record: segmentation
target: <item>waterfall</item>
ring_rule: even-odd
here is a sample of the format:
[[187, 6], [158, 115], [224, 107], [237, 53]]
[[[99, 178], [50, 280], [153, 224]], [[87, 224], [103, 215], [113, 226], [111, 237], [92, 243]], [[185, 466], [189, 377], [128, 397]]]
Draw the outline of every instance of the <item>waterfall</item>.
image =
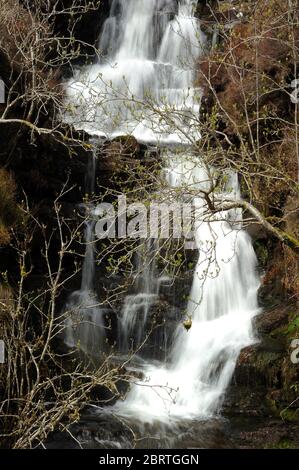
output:
[[146, 336], [145, 329], [148, 317], [150, 313], [151, 306], [158, 300], [159, 288], [159, 281], [155, 267], [155, 262], [154, 257], [156, 250], [156, 245], [155, 240], [148, 239], [145, 243], [141, 244], [139, 249], [136, 254], [136, 282], [134, 288], [134, 292], [130, 295], [126, 296], [123, 308], [120, 317], [120, 336], [119, 341], [122, 351], [126, 352], [139, 346]]
[[[76, 348], [92, 356], [98, 356], [103, 352], [103, 348], [105, 336], [104, 323], [103, 317], [104, 313], [103, 309], [99, 305], [99, 301], [94, 289], [95, 271], [95, 218], [93, 215], [94, 206], [88, 202], [84, 208], [86, 213], [84, 237], [85, 249], [80, 290], [74, 291], [68, 299], [64, 309], [66, 317], [66, 325], [64, 333], [65, 343], [69, 348]], [[88, 163], [88, 169], [86, 177], [86, 194], [93, 195], [95, 188], [96, 154], [95, 151]]]
[[[172, 19], [176, 4], [176, 0], [113, 0], [109, 18], [105, 23], [100, 43], [107, 55], [96, 64], [76, 71], [74, 78], [68, 83], [66, 91], [68, 104], [65, 119], [78, 128], [83, 128], [93, 135], [113, 137], [124, 134], [132, 134], [140, 141], [166, 144], [188, 142], [199, 137], [198, 127], [192, 117], [199, 108], [200, 90], [193, 88], [194, 61], [201, 54], [205, 44], [205, 36], [201, 31], [199, 21], [192, 16], [194, 1], [180, 2], [178, 14]], [[186, 116], [189, 116], [188, 133], [185, 127]], [[164, 117], [159, 113], [155, 109], [164, 111]]]
[[[194, 87], [194, 73], [196, 61], [206, 48], [206, 39], [200, 27], [200, 20], [194, 17], [195, 0], [113, 0], [109, 16], [104, 25], [99, 44], [105, 54], [96, 64], [77, 70], [67, 87], [67, 108], [65, 119], [92, 134], [112, 138], [117, 135], [132, 134], [140, 141], [159, 145], [164, 155], [165, 177], [170, 187], [189, 194], [193, 189], [199, 194], [192, 197], [195, 210], [195, 269], [187, 310], [187, 317], [193, 320], [189, 332], [179, 322], [174, 336], [168, 360], [162, 363], [147, 361], [143, 368], [144, 379], [132, 387], [124, 401], [116, 404], [112, 410], [122, 415], [147, 422], [194, 418], [207, 418], [215, 415], [220, 409], [226, 389], [231, 379], [240, 350], [254, 341], [251, 322], [258, 309], [257, 296], [259, 281], [256, 271], [256, 259], [249, 235], [242, 228], [242, 212], [236, 209], [212, 215], [199, 191], [206, 190], [213, 179], [213, 169], [206, 168], [200, 157], [192, 153], [192, 144], [200, 138], [199, 117], [201, 90]], [[152, 303], [159, 294], [157, 275], [150, 266], [136, 284], [137, 291], [125, 299], [121, 320], [121, 331], [129, 337], [138, 321], [143, 329]], [[226, 181], [217, 197], [240, 197], [238, 176], [227, 172]]]
[[[145, 379], [132, 387], [125, 401], [115, 406], [116, 410], [125, 417], [139, 417], [143, 421], [151, 422], [155, 420], [168, 422], [169, 418], [177, 419], [210, 418], [218, 412], [224, 398], [224, 394], [232, 376], [240, 350], [254, 341], [251, 323], [253, 316], [258, 312], [257, 297], [259, 282], [256, 272], [256, 259], [249, 235], [240, 226], [242, 215], [239, 210], [232, 210], [222, 214], [220, 220], [205, 222], [202, 215], [207, 209], [201, 198], [196, 198], [194, 202], [196, 209], [196, 220], [195, 237], [199, 256], [194, 275], [186, 316], [192, 318], [192, 326], [188, 332], [182, 324], [178, 325], [168, 363], [159, 365], [147, 364], [144, 368]], [[192, 186], [201, 185], [208, 179], [203, 169], [201, 176], [198, 168], [191, 169], [181, 161], [180, 171], [175, 181], [176, 185], [182, 184], [184, 180], [192, 178]], [[238, 196], [239, 190], [237, 178], [233, 174], [227, 186], [230, 196], [232, 191]]]

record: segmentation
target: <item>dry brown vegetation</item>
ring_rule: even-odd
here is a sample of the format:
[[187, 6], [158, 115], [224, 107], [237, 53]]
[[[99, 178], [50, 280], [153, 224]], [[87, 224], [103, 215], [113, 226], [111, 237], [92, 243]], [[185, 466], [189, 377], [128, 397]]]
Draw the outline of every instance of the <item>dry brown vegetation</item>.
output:
[[7, 93], [7, 101], [6, 106], [2, 106], [3, 110], [1, 119], [7, 118], [20, 117], [30, 122], [38, 123], [42, 114], [44, 119], [59, 105], [61, 94], [61, 87], [57, 80], [59, 72], [55, 66], [55, 62], [50, 59], [50, 50], [53, 46], [52, 29], [47, 19], [39, 12], [34, 13], [24, 7], [16, 0], [0, 1], [0, 56], [1, 60], [0, 73], [6, 85]]
[[[298, 193], [298, 177], [299, 165], [298, 128], [299, 106], [291, 101], [291, 81], [298, 77], [299, 49], [299, 27], [297, 2], [278, 0], [264, 1], [256, 2], [244, 2], [240, 8], [244, 15], [229, 32], [220, 24], [221, 41], [217, 48], [199, 62], [198, 84], [204, 88], [204, 105], [206, 116], [204, 124], [206, 131], [206, 146], [212, 153], [214, 163], [221, 166], [230, 166], [240, 174], [243, 194], [261, 213], [272, 226], [286, 232], [292, 240], [298, 240], [298, 234], [295, 227], [299, 220]], [[285, 286], [295, 294], [298, 283], [298, 267], [296, 254], [282, 245], [278, 254], [285, 253], [280, 259], [275, 259], [276, 267], [281, 265], [279, 272]]]

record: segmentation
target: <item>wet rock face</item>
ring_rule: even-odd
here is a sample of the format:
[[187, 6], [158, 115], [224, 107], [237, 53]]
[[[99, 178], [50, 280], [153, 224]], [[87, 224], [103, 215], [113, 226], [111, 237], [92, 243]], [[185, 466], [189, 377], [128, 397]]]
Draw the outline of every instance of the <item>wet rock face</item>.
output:
[[150, 146], [137, 142], [136, 138], [130, 135], [117, 136], [112, 140], [105, 140], [101, 149], [101, 157], [100, 161], [101, 169], [113, 173], [129, 173], [136, 170], [136, 176], [138, 179], [138, 171], [144, 175], [139, 165], [142, 164], [146, 173], [150, 173], [159, 162], [160, 160], [159, 150], [155, 147]]
[[[185, 449], [242, 448], [298, 448], [299, 442], [299, 430], [297, 424], [289, 424], [276, 419], [267, 420], [256, 417], [234, 417], [230, 421], [222, 420], [214, 420], [206, 422], [182, 422], [171, 429], [167, 426], [162, 427], [155, 423], [140, 427], [137, 422], [120, 419], [110, 414], [104, 414], [85, 412], [80, 421], [70, 427], [70, 433], [53, 432], [44, 444], [49, 449], [66, 448], [80, 448], [80, 444], [83, 448], [112, 449], [131, 448], [152, 449], [163, 448]], [[145, 433], [150, 437], [144, 438]]]
[[85, 448], [111, 449], [124, 448], [133, 448], [132, 434], [127, 426], [120, 420], [111, 415], [103, 416], [92, 415], [86, 412], [85, 416], [83, 415], [79, 423], [72, 425], [70, 428], [71, 435], [66, 433], [58, 432], [53, 432], [49, 437], [45, 444], [47, 449], [59, 449], [63, 448], [67, 449], [72, 448], [80, 448], [81, 445]]
[[281, 307], [272, 308], [267, 311], [263, 312], [254, 319], [254, 327], [259, 337], [267, 337], [268, 334], [280, 327], [282, 327], [288, 324], [288, 318], [290, 307], [284, 306], [279, 306]]
[[[234, 375], [224, 405], [224, 413], [230, 416], [264, 416], [282, 417], [286, 421], [299, 421], [299, 409], [297, 400], [297, 389], [299, 382], [299, 369], [298, 364], [293, 364], [290, 357], [290, 346], [292, 338], [297, 335], [294, 318], [298, 318], [298, 311], [293, 303], [269, 308], [255, 318], [254, 325], [257, 343], [242, 350], [237, 362]], [[294, 323], [294, 329], [290, 328]]]
[[299, 430], [297, 425], [283, 422], [281, 419], [269, 419], [253, 417], [239, 417], [241, 416], [231, 419], [228, 425], [228, 431], [236, 447], [244, 449], [248, 448], [259, 449], [275, 449], [298, 448], [299, 442]]
[[82, 419], [76, 424], [70, 426], [70, 434], [57, 432], [51, 434], [49, 438], [45, 444], [47, 448], [78, 448], [81, 444], [84, 448], [111, 449], [124, 448], [128, 449], [132, 448], [147, 449], [164, 449], [221, 448], [231, 448], [235, 446], [226, 432], [226, 428], [224, 423], [215, 419], [211, 421], [183, 421], [176, 425], [172, 424], [171, 427], [166, 424], [156, 423], [148, 424], [140, 423], [136, 420], [120, 418], [108, 412], [106, 413], [94, 412], [91, 410], [83, 414]]
[[209, 1], [203, 0], [205, 1], [199, 1], [197, 6], [196, 15], [201, 20], [201, 27], [203, 31], [207, 36], [210, 42], [219, 42], [223, 41], [228, 30], [232, 28], [243, 20], [243, 14], [240, 10], [240, 2], [235, 2], [235, 5], [231, 2], [213, 0]]
[[[68, 31], [80, 44], [80, 56], [77, 60], [78, 63], [83, 63], [87, 61], [92, 61], [95, 55], [94, 47], [96, 46], [103, 24], [109, 13], [111, 4], [111, 0], [96, 0], [89, 2], [76, 2], [81, 8], [79, 13], [72, 11], [70, 7], [74, 4], [74, 0], [57, 0], [47, 3], [46, 12], [52, 12], [51, 19], [53, 21], [54, 35], [65, 37]], [[29, 1], [30, 10], [34, 12], [35, 8], [34, 1]], [[27, 5], [29, 0], [27, 0], [22, 3]], [[87, 5], [86, 9], [83, 8], [84, 3]]]

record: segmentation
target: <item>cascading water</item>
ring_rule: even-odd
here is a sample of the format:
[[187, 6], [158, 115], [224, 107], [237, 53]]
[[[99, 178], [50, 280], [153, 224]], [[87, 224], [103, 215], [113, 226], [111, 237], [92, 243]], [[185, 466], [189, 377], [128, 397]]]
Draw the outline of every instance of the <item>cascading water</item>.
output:
[[[139, 141], [167, 143], [189, 143], [199, 136], [198, 127], [192, 118], [198, 114], [200, 90], [193, 88], [194, 61], [202, 52], [206, 39], [200, 28], [199, 21], [192, 16], [194, 0], [180, 1], [178, 15], [173, 18], [176, 0], [113, 0], [110, 15], [104, 26], [100, 42], [100, 46], [106, 51], [107, 55], [100, 63], [79, 70], [68, 84], [67, 91], [68, 106], [65, 118], [77, 127], [84, 129], [92, 134], [112, 136], [123, 134], [133, 134]], [[188, 117], [188, 132], [184, 125]]]
[[[135, 385], [129, 393], [125, 402], [115, 406], [120, 414], [130, 417], [139, 416], [141, 420], [150, 422], [157, 420], [168, 422], [169, 418], [177, 419], [210, 418], [218, 411], [231, 378], [240, 350], [254, 341], [251, 325], [251, 321], [258, 309], [257, 300], [258, 278], [256, 274], [256, 259], [249, 235], [240, 226], [242, 215], [239, 210], [228, 211], [214, 220], [210, 218], [208, 223], [204, 219], [203, 214], [207, 213], [207, 208], [201, 198], [195, 198], [194, 203], [196, 212], [195, 223], [195, 238], [199, 256], [194, 275], [193, 283], [188, 304], [187, 314], [193, 321], [191, 329], [187, 332], [182, 325], [178, 325], [168, 363], [157, 367], [149, 364], [144, 367], [145, 378], [142, 383]], [[205, 189], [203, 181], [209, 181], [204, 170], [200, 173], [199, 168], [191, 169], [188, 163], [175, 177], [176, 184], [183, 184], [187, 181], [190, 186]], [[237, 178], [232, 176], [227, 187], [237, 195], [239, 190]]]
[[154, 302], [158, 300], [159, 288], [159, 280], [156, 273], [155, 264], [153, 257], [155, 252], [155, 244], [153, 240], [147, 240], [147, 243], [141, 244], [139, 249], [136, 254], [136, 280], [134, 288], [134, 293], [126, 296], [123, 308], [120, 317], [120, 335], [119, 342], [121, 350], [125, 352], [132, 350], [140, 345], [145, 338], [145, 327], [150, 311], [150, 309]]
[[[212, 177], [198, 157], [191, 156], [191, 145], [200, 137], [198, 119], [200, 104], [200, 91], [193, 86], [195, 61], [205, 48], [205, 37], [200, 28], [200, 21], [193, 16], [196, 0], [113, 0], [109, 17], [104, 26], [99, 45], [107, 54], [100, 62], [77, 72], [67, 89], [68, 101], [66, 119], [91, 133], [111, 137], [124, 134], [133, 134], [138, 140], [168, 148], [165, 160], [167, 181], [171, 187], [197, 190], [199, 195], [192, 198], [195, 209], [195, 240], [198, 259], [186, 315], [194, 321], [188, 333], [180, 323], [175, 333], [168, 363], [144, 365], [145, 379], [132, 387], [125, 401], [116, 403], [114, 410], [122, 415], [148, 422], [156, 420], [168, 422], [170, 416], [176, 419], [213, 416], [219, 410], [240, 350], [254, 340], [251, 327], [251, 319], [257, 312], [257, 291], [259, 283], [256, 271], [256, 260], [249, 236], [242, 228], [242, 213], [235, 209], [213, 216], [200, 195]], [[138, 295], [126, 298], [121, 325], [133, 328], [139, 311]], [[219, 197], [239, 197], [238, 177], [229, 174], [229, 180]], [[158, 290], [150, 288], [141, 286], [140, 299], [158, 295]], [[180, 156], [175, 153], [174, 146], [180, 146]], [[147, 302], [145, 316], [149, 310]]]
[[[85, 229], [84, 238], [86, 246], [82, 271], [81, 288], [70, 295], [65, 307], [66, 316], [65, 341], [66, 345], [71, 348], [76, 348], [89, 354], [96, 356], [102, 353], [105, 335], [103, 314], [104, 316], [104, 312], [100, 305], [94, 290], [95, 266], [95, 217], [93, 216], [94, 206], [88, 203], [85, 207], [88, 213], [85, 222]], [[94, 153], [88, 164], [88, 171], [86, 177], [86, 192], [90, 195], [94, 194], [95, 184], [96, 154]]]

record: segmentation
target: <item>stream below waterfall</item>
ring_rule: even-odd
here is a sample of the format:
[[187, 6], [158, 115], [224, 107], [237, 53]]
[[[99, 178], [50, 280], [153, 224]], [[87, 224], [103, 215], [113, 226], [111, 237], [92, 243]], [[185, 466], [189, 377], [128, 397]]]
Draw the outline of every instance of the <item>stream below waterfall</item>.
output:
[[[83, 129], [93, 136], [112, 138], [116, 136], [132, 135], [140, 142], [161, 148], [166, 184], [174, 190], [197, 193], [192, 200], [195, 213], [193, 279], [184, 315], [193, 321], [188, 332], [178, 320], [172, 334], [165, 360], [147, 357], [141, 358], [139, 367], [144, 377], [133, 382], [125, 399], [102, 409], [90, 409], [89, 419], [100, 422], [112, 418], [122, 428], [124, 423], [141, 437], [150, 436], [143, 445], [156, 447], [155, 441], [160, 440], [160, 447], [216, 447], [222, 438], [217, 419], [241, 349], [256, 342], [251, 321], [258, 311], [257, 293], [259, 284], [255, 255], [249, 235], [242, 228], [242, 211], [235, 209], [220, 212], [217, 217], [210, 214], [203, 194], [209, 190], [214, 173], [193, 150], [193, 144], [201, 137], [198, 121], [202, 91], [194, 86], [196, 61], [204, 52], [208, 44], [200, 26], [200, 19], [194, 18], [195, 0], [112, 0], [109, 18], [104, 23], [98, 46], [103, 54], [96, 64], [78, 69], [66, 86], [68, 110], [64, 118], [78, 129]], [[77, 304], [79, 327], [75, 328], [73, 317], [68, 325], [66, 342], [71, 348], [79, 339], [87, 351], [89, 342], [92, 350], [103, 343], [102, 310], [94, 307], [93, 283], [94, 267], [94, 225], [86, 223], [86, 251], [81, 290], [72, 294], [67, 308], [74, 309]], [[142, 341], [142, 332], [165, 279], [160, 278], [156, 266], [152, 262], [140, 275], [133, 291], [124, 300], [118, 326], [122, 353], [128, 350], [128, 337], [133, 334], [137, 345]], [[238, 175], [229, 173], [218, 197], [240, 198]], [[114, 447], [126, 447], [129, 443], [120, 439]], [[115, 433], [104, 441], [108, 446], [115, 441]]]

